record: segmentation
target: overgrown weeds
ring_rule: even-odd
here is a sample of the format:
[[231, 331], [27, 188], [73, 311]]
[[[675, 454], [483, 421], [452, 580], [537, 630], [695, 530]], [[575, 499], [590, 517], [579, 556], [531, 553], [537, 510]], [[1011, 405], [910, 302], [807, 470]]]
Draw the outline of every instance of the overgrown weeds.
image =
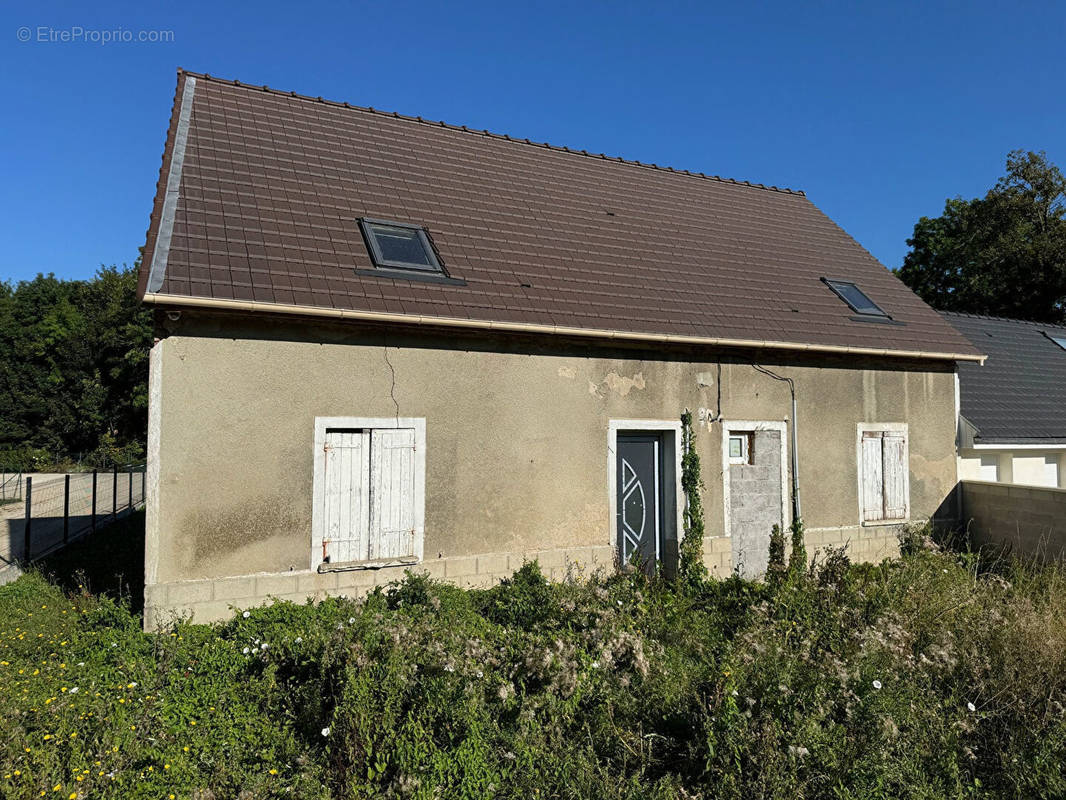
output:
[[927, 798], [1066, 796], [1066, 589], [1060, 569], [1002, 564], [997, 573], [981, 573], [974, 559], [913, 547], [904, 558], [876, 565], [851, 565], [843, 550], [820, 555], [813, 567], [783, 567], [780, 581], [704, 580], [684, 588], [635, 573], [552, 585], [532, 563], [492, 590], [468, 591], [413, 575], [360, 601], [332, 597], [316, 605], [279, 604], [245, 611], [216, 626], [179, 624], [161, 635], [146, 635], [126, 605], [75, 590], [71, 595], [31, 574], [0, 591], [0, 707], [6, 732], [0, 747], [0, 795], [7, 797], [266, 797]]

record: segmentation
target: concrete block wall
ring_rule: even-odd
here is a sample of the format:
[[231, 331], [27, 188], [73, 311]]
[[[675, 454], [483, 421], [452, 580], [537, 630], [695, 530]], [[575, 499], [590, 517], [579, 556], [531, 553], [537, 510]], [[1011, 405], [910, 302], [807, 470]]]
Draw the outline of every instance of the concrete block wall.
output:
[[900, 525], [868, 525], [833, 528], [809, 529], [805, 530], [805, 542], [809, 557], [814, 558], [817, 553], [829, 547], [837, 547], [846, 546], [849, 558], [854, 562], [878, 562], [886, 558], [894, 558], [899, 556], [899, 536], [904, 526]]
[[146, 586], [144, 620], [145, 630], [158, 630], [179, 617], [189, 617], [199, 623], [229, 619], [235, 610], [259, 606], [280, 600], [302, 603], [309, 599], [320, 600], [329, 596], [359, 597], [401, 578], [407, 570], [470, 588], [487, 588], [520, 569], [525, 562], [536, 560], [545, 576], [553, 580], [564, 580], [570, 573], [587, 576], [600, 569], [614, 569], [615, 550], [611, 545], [529, 551], [521, 554], [497, 553], [427, 560], [416, 565], [322, 573], [306, 570], [160, 583]]
[[[810, 560], [829, 547], [840, 547], [846, 545], [849, 558], [854, 562], [869, 562], [876, 563], [886, 558], [895, 558], [899, 556], [899, 535], [904, 525], [879, 525], [805, 529], [805, 543]], [[712, 576], [719, 578], [729, 577], [733, 571], [731, 538], [724, 536], [706, 538], [704, 546], [704, 564]], [[790, 532], [786, 529], [786, 559], [790, 548]]]
[[1017, 556], [1059, 559], [1066, 557], [1066, 489], [1022, 486], [992, 482], [962, 481], [959, 486], [963, 528], [968, 532], [971, 545], [976, 548], [985, 546], [1006, 547]]

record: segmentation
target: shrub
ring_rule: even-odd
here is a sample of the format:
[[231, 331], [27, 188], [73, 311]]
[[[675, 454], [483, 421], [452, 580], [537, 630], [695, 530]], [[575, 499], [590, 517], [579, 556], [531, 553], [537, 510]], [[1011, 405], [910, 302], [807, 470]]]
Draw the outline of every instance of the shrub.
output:
[[877, 798], [1066, 797], [1066, 587], [1061, 570], [1002, 563], [996, 573], [982, 573], [974, 558], [922, 549], [896, 561], [852, 566], [843, 548], [822, 555], [775, 587], [734, 576], [683, 587], [627, 573], [553, 585], [531, 563], [492, 590], [466, 591], [413, 573], [359, 601], [333, 597], [314, 604], [281, 603], [240, 612], [219, 626], [177, 624], [161, 635], [147, 635], [124, 603], [80, 593], [69, 596], [36, 574], [0, 589], [0, 707], [6, 732], [0, 741], [0, 797], [275, 797]]

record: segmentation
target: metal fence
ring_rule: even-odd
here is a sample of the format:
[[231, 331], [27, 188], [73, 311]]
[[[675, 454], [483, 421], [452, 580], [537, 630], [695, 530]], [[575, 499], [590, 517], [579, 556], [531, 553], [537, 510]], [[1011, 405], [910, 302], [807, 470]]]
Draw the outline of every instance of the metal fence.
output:
[[23, 562], [36, 560], [66, 545], [71, 541], [108, 524], [142, 504], [145, 498], [145, 464], [138, 464], [103, 472], [71, 473], [60, 476], [27, 476], [24, 481], [23, 496], [24, 516], [11, 522], [22, 523], [21, 542], [9, 542], [11, 555], [20, 549]]
[[0, 469], [0, 506], [4, 505], [22, 498], [22, 471], [10, 471], [6, 469]]

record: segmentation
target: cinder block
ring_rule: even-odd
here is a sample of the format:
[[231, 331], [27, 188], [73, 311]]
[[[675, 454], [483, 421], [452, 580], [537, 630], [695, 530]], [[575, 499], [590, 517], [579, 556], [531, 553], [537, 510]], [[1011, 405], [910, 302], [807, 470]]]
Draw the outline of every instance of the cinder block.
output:
[[721, 553], [724, 552], [731, 552], [732, 541], [731, 537], [721, 536], [716, 537], [705, 537], [704, 542], [704, 548], [707, 549], [709, 543], [711, 552]]
[[272, 575], [260, 575], [255, 577], [256, 584], [255, 589], [255, 596], [262, 598], [273, 596], [278, 596], [291, 593], [297, 590], [298, 575], [294, 573]]
[[168, 584], [167, 597], [167, 605], [173, 607], [186, 607], [213, 600], [213, 580], [201, 581], [177, 582]]
[[187, 610], [192, 612], [193, 621], [199, 623], [203, 623], [227, 620], [231, 618], [235, 612], [228, 602], [220, 601], [211, 601], [190, 606]]
[[445, 576], [445, 567], [446, 561], [442, 559], [435, 559], [426, 561], [411, 569], [413, 573], [424, 573], [433, 579], [442, 580]]
[[167, 584], [154, 584], [145, 586], [145, 601], [146, 607], [153, 606], [162, 606], [166, 604], [167, 600]]
[[591, 547], [570, 548], [565, 552], [564, 557], [565, 562], [568, 566], [573, 565], [583, 570], [589, 569], [594, 559], [594, 554], [595, 548]]
[[328, 587], [325, 592], [332, 595], [334, 588], [343, 594], [355, 595], [356, 591], [368, 589], [378, 583], [377, 570], [352, 570], [343, 572], [334, 573], [336, 577], [335, 587]]
[[504, 576], [508, 574], [508, 558], [507, 554], [488, 554], [477, 556], [477, 573], [482, 574], [498, 576]]
[[305, 592], [295, 592], [284, 596], [274, 597], [275, 602], [288, 602], [300, 605], [305, 604], [310, 598], [310, 594]]
[[338, 580], [337, 573], [320, 573], [315, 572], [302, 574], [297, 577], [297, 591], [308, 595], [328, 590], [334, 588], [338, 585]]
[[590, 548], [591, 559], [597, 567], [612, 566], [614, 561], [615, 553], [615, 548], [610, 545], [601, 545]]
[[374, 576], [374, 584], [378, 586], [386, 586], [394, 582], [403, 580], [407, 571], [411, 568], [407, 566], [397, 566], [393, 567], [387, 567], [370, 571]]
[[231, 600], [254, 597], [256, 593], [256, 581], [254, 576], [221, 579], [214, 582], [214, 598], [218, 600]]
[[487, 574], [462, 575], [456, 579], [456, 584], [464, 588], [479, 589], [488, 588], [496, 584], [499, 580], [494, 575]]
[[526, 554], [527, 560], [531, 561], [536, 560], [543, 571], [547, 572], [552, 569], [565, 566], [565, 551], [560, 549], [553, 549], [551, 550], [543, 550], [528, 552]]
[[471, 556], [469, 557], [456, 557], [446, 559], [445, 568], [445, 573], [446, 577], [451, 578], [467, 575], [472, 575], [477, 573], [477, 557]]

